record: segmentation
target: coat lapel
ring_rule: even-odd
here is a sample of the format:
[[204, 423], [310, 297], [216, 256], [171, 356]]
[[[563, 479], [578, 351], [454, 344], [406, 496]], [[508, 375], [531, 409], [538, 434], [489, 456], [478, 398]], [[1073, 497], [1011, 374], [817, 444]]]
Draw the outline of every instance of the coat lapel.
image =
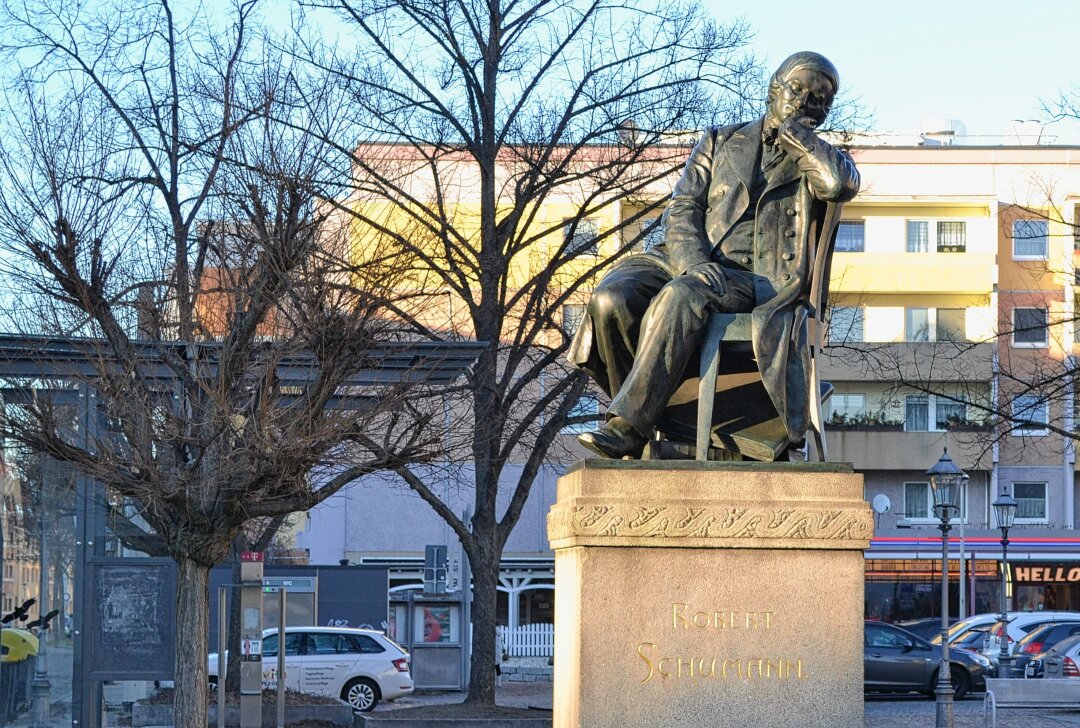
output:
[[760, 147], [761, 132], [763, 119], [759, 119], [746, 125], [734, 132], [725, 144], [725, 161], [747, 191], [751, 189]]

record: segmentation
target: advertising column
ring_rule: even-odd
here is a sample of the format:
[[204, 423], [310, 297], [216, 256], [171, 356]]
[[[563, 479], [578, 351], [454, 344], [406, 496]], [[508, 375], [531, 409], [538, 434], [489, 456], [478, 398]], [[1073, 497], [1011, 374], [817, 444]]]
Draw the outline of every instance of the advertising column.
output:
[[[243, 552], [241, 556], [240, 579], [241, 583], [240, 678], [240, 728], [259, 728], [262, 723], [262, 646], [263, 552]], [[279, 651], [284, 649], [283, 635], [279, 629]], [[278, 680], [284, 680], [285, 675], [277, 675]]]

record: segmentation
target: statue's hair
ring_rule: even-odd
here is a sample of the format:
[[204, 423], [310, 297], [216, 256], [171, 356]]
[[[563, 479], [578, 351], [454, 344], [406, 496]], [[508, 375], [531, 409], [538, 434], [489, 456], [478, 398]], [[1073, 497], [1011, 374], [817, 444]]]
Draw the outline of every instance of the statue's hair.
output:
[[834, 96], [839, 88], [839, 74], [833, 63], [820, 54], [810, 51], [801, 51], [791, 55], [783, 61], [771, 77], [769, 84], [768, 101], [771, 102], [782, 87], [784, 80], [797, 70], [808, 68], [822, 74], [828, 78], [832, 85]]

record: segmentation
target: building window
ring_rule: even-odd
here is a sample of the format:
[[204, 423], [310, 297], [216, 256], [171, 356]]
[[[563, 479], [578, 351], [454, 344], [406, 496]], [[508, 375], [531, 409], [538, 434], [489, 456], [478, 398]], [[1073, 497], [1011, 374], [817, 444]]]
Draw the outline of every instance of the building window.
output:
[[1013, 258], [1023, 260], [1045, 260], [1048, 256], [1048, 224], [1046, 220], [1015, 220], [1012, 225], [1013, 245]]
[[929, 252], [929, 221], [908, 220], [907, 223], [907, 252], [912, 253], [924, 253]]
[[[1074, 304], [1073, 311], [1074, 311], [1072, 323], [1073, 329], [1073, 339], [1074, 343], [1080, 343], [1080, 292], [1074, 293]], [[1077, 267], [1076, 276], [1080, 277], [1080, 267]]]
[[963, 403], [957, 402], [942, 396], [922, 394], [913, 394], [905, 396], [905, 412], [904, 429], [911, 432], [938, 431], [947, 429], [951, 421], [957, 423], [966, 422], [966, 407]]
[[929, 310], [925, 308], [907, 308], [905, 311], [905, 341], [910, 342], [925, 342], [930, 340], [929, 333], [930, 329], [929, 322]]
[[[562, 434], [580, 434], [595, 429], [599, 424], [599, 401], [597, 395], [586, 393], [581, 396], [568, 413], [568, 423], [562, 430]], [[583, 421], [574, 421], [579, 419]]]
[[935, 398], [935, 404], [934, 413], [937, 429], [942, 430], [947, 429], [950, 423], [961, 423], [966, 422], [966, 407], [963, 403], [947, 400], [940, 398]]
[[936, 312], [936, 320], [935, 333], [938, 341], [967, 341], [966, 326], [966, 308], [952, 309], [938, 308]]
[[1029, 348], [1044, 347], [1048, 345], [1048, 323], [1047, 308], [1037, 308], [1015, 307], [1013, 311], [1013, 322], [1012, 343], [1013, 347], [1025, 347]]
[[586, 306], [583, 304], [566, 304], [562, 306], [562, 330], [569, 335], [573, 335], [577, 330], [586, 313]]
[[850, 393], [846, 394], [833, 394], [830, 399], [831, 417], [834, 421], [850, 421], [865, 414], [866, 410], [866, 394], [859, 394]]
[[1015, 523], [1048, 523], [1047, 483], [1043, 482], [1014, 482], [1013, 487], [1013, 495], [1017, 502], [1015, 517]]
[[829, 329], [829, 342], [834, 343], [851, 343], [864, 341], [864, 309], [860, 307], [842, 307], [838, 306], [832, 308]]
[[905, 342], [950, 341], [966, 341], [966, 309], [907, 308], [905, 312]]
[[907, 395], [905, 399], [905, 412], [904, 431], [928, 431], [930, 422], [929, 413], [929, 399], [927, 395]]
[[641, 220], [640, 237], [639, 247], [645, 253], [664, 242], [664, 229], [661, 223], [661, 218], [657, 217], [648, 217]]
[[931, 239], [935, 240], [937, 253], [962, 253], [966, 251], [966, 221], [946, 221], [908, 220], [907, 225], [907, 235], [906, 250], [910, 253], [922, 253], [931, 252], [930, 243]]
[[841, 221], [838, 227], [834, 252], [864, 252], [865, 238], [865, 225], [863, 221]]
[[[924, 520], [929, 521], [937, 519], [933, 511], [933, 498], [929, 482], [904, 482], [904, 515], [907, 520]], [[959, 517], [966, 518], [967, 494], [967, 487], [961, 487]], [[958, 518], [954, 517], [951, 521], [956, 523]]]
[[929, 482], [906, 482], [904, 486], [904, 514], [907, 519], [930, 519], [932, 515], [932, 500]]
[[937, 226], [937, 253], [962, 253], [966, 251], [966, 221], [938, 221]]
[[1072, 234], [1073, 238], [1074, 252], [1080, 252], [1080, 204], [1074, 205], [1073, 213]]
[[564, 223], [564, 236], [567, 242], [567, 252], [568, 256], [585, 255], [598, 255], [598, 240], [599, 228], [596, 220], [591, 218], [565, 218]]
[[1014, 398], [1012, 405], [1012, 415], [1016, 429], [1013, 430], [1013, 434], [1022, 435], [1045, 435], [1049, 433], [1045, 426], [1048, 422], [1048, 405], [1046, 400], [1033, 395], [1021, 395]]

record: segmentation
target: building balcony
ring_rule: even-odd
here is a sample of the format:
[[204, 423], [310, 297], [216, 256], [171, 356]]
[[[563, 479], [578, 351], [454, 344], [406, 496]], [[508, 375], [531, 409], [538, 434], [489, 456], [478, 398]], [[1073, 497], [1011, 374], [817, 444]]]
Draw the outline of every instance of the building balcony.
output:
[[858, 381], [893, 382], [902, 380], [932, 382], [961, 382], [966, 383], [987, 382], [991, 379], [994, 343], [936, 342], [903, 343], [857, 343], [826, 347], [821, 354], [821, 378], [829, 382]]
[[875, 470], [922, 471], [938, 460], [945, 446], [960, 467], [967, 471], [986, 469], [989, 459], [980, 440], [987, 439], [991, 434], [988, 428], [982, 431], [960, 430], [905, 432], [894, 426], [862, 426], [855, 428], [838, 428], [826, 425], [825, 429], [830, 462], [851, 462], [856, 470], [865, 471]]
[[829, 286], [833, 292], [849, 293], [918, 293], [984, 295], [992, 291], [997, 278], [997, 268], [994, 254], [956, 253], [834, 253]]

